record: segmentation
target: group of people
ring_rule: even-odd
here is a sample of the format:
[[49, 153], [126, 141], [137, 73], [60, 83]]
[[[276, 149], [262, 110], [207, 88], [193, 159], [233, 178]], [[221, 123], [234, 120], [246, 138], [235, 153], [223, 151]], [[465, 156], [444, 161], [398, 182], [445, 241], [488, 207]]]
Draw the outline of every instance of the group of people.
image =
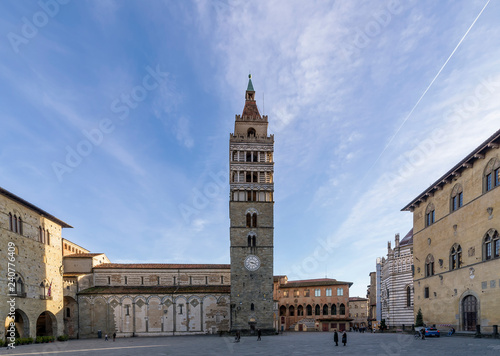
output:
[[[342, 340], [343, 346], [346, 346], [347, 340], [347, 336], [346, 331], [343, 331], [342, 336]], [[335, 329], [334, 334], [334, 341], [336, 345], [334, 346], [338, 346], [339, 338], [338, 332]]]
[[352, 329], [352, 331], [363, 333], [366, 331], [366, 327], [362, 326], [361, 327], [355, 326]]
[[[241, 332], [238, 330], [235, 335], [235, 342], [240, 342], [241, 336]], [[261, 329], [257, 329], [257, 341], [261, 341], [261, 337], [262, 335]]]
[[[117, 340], [116, 339], [116, 332], [114, 332], [112, 336], [113, 337], [113, 341]], [[105, 341], [108, 341], [108, 334], [105, 334]]]

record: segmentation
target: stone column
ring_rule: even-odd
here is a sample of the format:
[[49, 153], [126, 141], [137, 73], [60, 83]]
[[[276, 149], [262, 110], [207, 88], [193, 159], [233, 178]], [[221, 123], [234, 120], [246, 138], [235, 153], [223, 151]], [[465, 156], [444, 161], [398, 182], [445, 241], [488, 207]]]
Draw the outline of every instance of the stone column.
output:
[[149, 330], [149, 303], [147, 303], [146, 306], [146, 314], [145, 327], [147, 333]]
[[201, 329], [202, 333], [204, 330], [204, 316], [203, 303], [203, 299], [201, 299], [200, 304], [200, 315]]
[[177, 305], [175, 300], [174, 300], [172, 305], [173, 307], [173, 331], [174, 335], [176, 331], [176, 322], [177, 308], [176, 310]]
[[135, 336], [136, 328], [136, 320], [135, 305], [136, 305], [134, 300], [132, 303], [132, 311], [133, 327], [133, 336]]

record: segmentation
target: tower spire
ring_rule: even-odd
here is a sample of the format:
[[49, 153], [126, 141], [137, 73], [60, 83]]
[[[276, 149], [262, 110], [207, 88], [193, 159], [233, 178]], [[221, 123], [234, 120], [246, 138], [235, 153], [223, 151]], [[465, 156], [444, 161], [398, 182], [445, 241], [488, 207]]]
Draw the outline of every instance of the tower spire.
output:
[[249, 80], [247, 88], [247, 92], [255, 92], [251, 79], [251, 74], [249, 74]]

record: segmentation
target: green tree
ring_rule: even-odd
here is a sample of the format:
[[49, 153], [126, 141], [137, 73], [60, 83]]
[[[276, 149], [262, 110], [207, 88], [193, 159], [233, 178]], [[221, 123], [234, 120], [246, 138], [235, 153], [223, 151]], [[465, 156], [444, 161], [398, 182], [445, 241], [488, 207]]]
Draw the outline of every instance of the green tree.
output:
[[416, 318], [415, 326], [418, 327], [419, 327], [423, 326], [423, 317], [421, 309], [419, 308]]

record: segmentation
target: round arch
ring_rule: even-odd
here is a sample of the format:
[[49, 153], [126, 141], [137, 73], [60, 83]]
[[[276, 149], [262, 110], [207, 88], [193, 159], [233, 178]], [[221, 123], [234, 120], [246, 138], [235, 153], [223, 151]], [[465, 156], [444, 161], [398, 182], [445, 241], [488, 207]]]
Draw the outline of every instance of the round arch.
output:
[[49, 311], [44, 311], [38, 316], [36, 324], [36, 336], [57, 336], [57, 321], [53, 313]]
[[476, 325], [481, 325], [480, 312], [480, 300], [479, 295], [475, 292], [471, 290], [466, 290], [461, 296], [459, 300], [459, 311], [460, 329], [467, 331], [476, 331]]
[[[24, 311], [20, 309], [16, 309], [14, 317], [15, 323], [15, 338], [24, 337], [29, 337], [30, 330], [29, 327], [29, 319]], [[8, 316], [5, 320], [5, 334], [10, 336], [8, 330], [10, 326], [12, 319]]]

